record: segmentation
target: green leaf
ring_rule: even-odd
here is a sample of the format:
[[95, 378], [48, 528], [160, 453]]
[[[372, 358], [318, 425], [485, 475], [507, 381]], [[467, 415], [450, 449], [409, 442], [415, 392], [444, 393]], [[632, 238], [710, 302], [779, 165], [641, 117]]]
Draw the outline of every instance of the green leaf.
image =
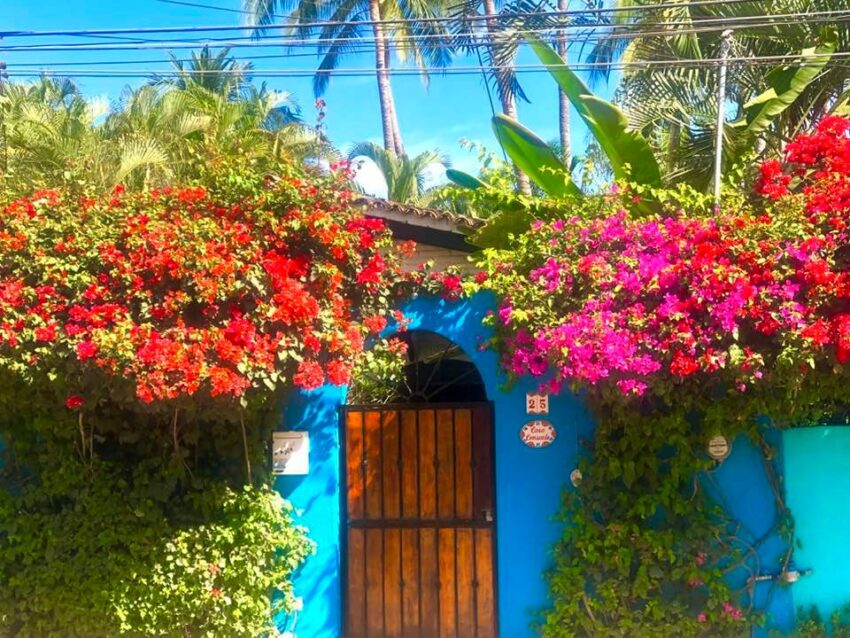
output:
[[742, 130], [751, 139], [758, 136], [767, 129], [773, 120], [790, 106], [821, 72], [837, 48], [837, 32], [832, 28], [825, 33], [824, 42], [820, 46], [808, 48], [801, 52], [801, 59], [806, 59], [806, 64], [802, 65], [799, 60], [774, 69], [767, 74], [766, 79], [770, 88], [744, 105], [744, 117], [731, 125], [744, 129]]
[[570, 70], [562, 58], [547, 43], [530, 38], [529, 44], [561, 88], [591, 132], [608, 158], [616, 178], [653, 186], [661, 186], [661, 171], [653, 152], [647, 141], [639, 132], [629, 129], [626, 116], [617, 106], [594, 95], [579, 77]]
[[474, 189], [486, 187], [486, 184], [476, 177], [468, 173], [454, 169], [446, 169], [446, 176], [448, 180], [457, 185], [465, 188]]
[[580, 196], [581, 192], [571, 179], [568, 172], [552, 148], [538, 136], [515, 120], [499, 113], [492, 118], [493, 129], [500, 144], [516, 166], [547, 194], [554, 197], [561, 197], [569, 195]]
[[486, 224], [468, 239], [473, 245], [482, 248], [502, 248], [508, 246], [510, 235], [517, 235], [529, 230], [533, 218], [529, 213], [522, 211], [504, 211], [488, 219]]

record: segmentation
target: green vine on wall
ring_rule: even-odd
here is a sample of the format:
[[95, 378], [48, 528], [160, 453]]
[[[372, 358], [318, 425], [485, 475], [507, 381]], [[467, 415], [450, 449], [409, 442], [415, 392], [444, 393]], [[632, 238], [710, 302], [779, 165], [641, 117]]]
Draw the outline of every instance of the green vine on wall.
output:
[[[773, 159], [761, 165], [753, 194], [724, 196], [724, 211], [683, 190], [650, 190], [622, 184], [592, 201], [567, 199], [528, 212], [531, 228], [483, 252], [478, 276], [464, 290], [482, 287], [497, 293], [498, 307], [490, 318], [503, 366], [510, 375], [538, 377], [544, 391], [574, 390], [585, 398], [598, 427], [588, 445], [581, 486], [565, 493], [563, 538], [554, 551], [555, 566], [549, 577], [553, 604], [540, 621], [546, 638], [584, 636], [737, 636], [771, 621], [755, 603], [754, 587], [772, 576], [774, 588], [788, 582], [794, 545], [792, 514], [783, 502], [768, 430], [843, 421], [848, 409], [847, 384], [850, 367], [850, 173], [850, 118], [829, 117], [811, 134], [800, 135], [788, 145], [785, 165]], [[774, 495], [776, 516], [769, 529], [753, 532], [731, 518], [714, 478], [714, 464], [705, 451], [709, 440], [720, 433], [730, 441], [743, 436], [762, 451]], [[786, 545], [771, 557], [777, 535]]]

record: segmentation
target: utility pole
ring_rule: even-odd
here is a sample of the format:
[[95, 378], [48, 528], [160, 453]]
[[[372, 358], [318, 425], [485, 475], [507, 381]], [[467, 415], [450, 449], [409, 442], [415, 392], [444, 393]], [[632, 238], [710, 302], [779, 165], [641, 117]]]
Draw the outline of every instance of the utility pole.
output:
[[721, 34], [720, 53], [720, 61], [717, 96], [717, 114], [714, 167], [714, 200], [717, 207], [720, 203], [721, 183], [723, 138], [725, 119], [726, 84], [727, 60], [731, 44], [733, 30], [726, 30]]

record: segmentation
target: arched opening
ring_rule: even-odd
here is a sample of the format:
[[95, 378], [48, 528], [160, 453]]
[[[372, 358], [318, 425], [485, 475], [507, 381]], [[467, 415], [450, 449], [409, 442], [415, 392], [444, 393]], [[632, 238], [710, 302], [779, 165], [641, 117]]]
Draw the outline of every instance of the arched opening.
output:
[[385, 362], [378, 361], [358, 371], [358, 376], [349, 394], [348, 404], [425, 404], [486, 402], [487, 398], [484, 381], [476, 366], [463, 349], [453, 342], [434, 332], [425, 330], [413, 330], [396, 334], [393, 339], [403, 344], [403, 348], [392, 348], [396, 355], [384, 349], [381, 355], [387, 357]]

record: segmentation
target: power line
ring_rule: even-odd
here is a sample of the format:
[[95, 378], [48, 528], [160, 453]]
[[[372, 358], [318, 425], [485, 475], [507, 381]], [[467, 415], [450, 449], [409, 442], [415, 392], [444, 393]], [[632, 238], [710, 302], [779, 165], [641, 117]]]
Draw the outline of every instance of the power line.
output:
[[[630, 33], [608, 33], [596, 35], [594, 39], [628, 39], [654, 37], [676, 37], [691, 34], [722, 31], [730, 28], [745, 29], [772, 27], [799, 24], [801, 19], [806, 19], [806, 24], [841, 22], [850, 18], [850, 10], [783, 14], [774, 16], [762, 15], [688, 21], [684, 23], [658, 23], [650, 26], [700, 25], [675, 30], [667, 29], [655, 31], [634, 30]], [[16, 45], [0, 47], [1, 52], [75, 51], [79, 50], [98, 51], [171, 49], [195, 48], [206, 43], [223, 48], [259, 48], [281, 46], [287, 47], [328, 45], [336, 42], [335, 38], [282, 38], [262, 38], [258, 40], [242, 41], [247, 39], [238, 38], [222, 41], [207, 39], [188, 42], [184, 40], [170, 42], [156, 41], [133, 44], [98, 45], [83, 43], [32, 45]], [[436, 40], [446, 42], [461, 35], [478, 36], [479, 33], [470, 32], [463, 34], [447, 34], [397, 35], [389, 38], [390, 43], [410, 41], [414, 42]], [[551, 26], [538, 26], [513, 32], [514, 36], [546, 34], [553, 30]], [[359, 43], [374, 43], [375, 37], [362, 37], [354, 39]], [[464, 44], [464, 48], [479, 46], [493, 46], [488, 42]], [[763, 20], [747, 24], [746, 20]], [[584, 30], [589, 28], [585, 25], [580, 25]], [[560, 26], [554, 31], [562, 31]], [[708, 24], [717, 26], [704, 26]]]
[[[458, 17], [449, 16], [426, 18], [397, 18], [374, 21], [370, 20], [358, 20], [356, 24], [369, 25], [420, 24], [464, 21], [489, 21], [510, 18], [537, 17], [544, 15], [552, 17], [562, 17], [649, 12], [672, 8], [688, 8], [721, 5], [725, 6], [740, 4], [761, 4], [764, 0], [693, 0], [689, 2], [672, 2], [630, 7], [606, 7], [595, 9], [588, 9], [536, 12], [514, 12], [491, 15], [473, 15]], [[348, 21], [319, 21], [299, 23], [291, 22], [258, 26], [244, 25], [216, 25], [183, 27], [179, 26], [154, 27], [37, 31], [0, 31], [0, 38], [24, 37], [114, 35], [168, 33], [234, 31], [254, 30], [259, 31], [296, 28], [300, 29], [348, 25]], [[189, 3], [176, 0], [157, 0], [157, 1], [239, 13], [249, 13], [238, 9], [232, 9], [199, 3]], [[291, 20], [290, 16], [275, 14], [271, 16]]]
[[[665, 67], [669, 66], [684, 67], [706, 67], [717, 66], [724, 58], [680, 59], [652, 60], [629, 62], [618, 62], [610, 65], [605, 63], [578, 63], [563, 66], [572, 70], [585, 70], [593, 68], [608, 67], [620, 69]], [[831, 61], [850, 57], [850, 51], [830, 54], [815, 54], [804, 56], [797, 54], [789, 54], [725, 58], [729, 64], [748, 65], [760, 65], [784, 62], [790, 65], [805, 65], [825, 57]], [[117, 70], [88, 71], [74, 74], [79, 77], [150, 77], [154, 75], [179, 77], [188, 74], [219, 75], [240, 75], [245, 73], [238, 70], [168, 70], [164, 71], [152, 70], [134, 70], [121, 69]], [[261, 77], [309, 77], [315, 74], [315, 69], [293, 68], [289, 69], [271, 69], [252, 71], [250, 75]], [[505, 67], [490, 65], [467, 65], [440, 70], [442, 75], [462, 75], [477, 74], [484, 70], [497, 70]], [[356, 67], [334, 69], [333, 74], [338, 75], [361, 76], [372, 76], [377, 72], [372, 68]], [[541, 64], [515, 65], [513, 69], [516, 73], [548, 71], [551, 67]], [[417, 75], [422, 72], [417, 69], [389, 69], [390, 75]], [[20, 71], [9, 69], [9, 76], [30, 77], [44, 74], [37, 71]]]

